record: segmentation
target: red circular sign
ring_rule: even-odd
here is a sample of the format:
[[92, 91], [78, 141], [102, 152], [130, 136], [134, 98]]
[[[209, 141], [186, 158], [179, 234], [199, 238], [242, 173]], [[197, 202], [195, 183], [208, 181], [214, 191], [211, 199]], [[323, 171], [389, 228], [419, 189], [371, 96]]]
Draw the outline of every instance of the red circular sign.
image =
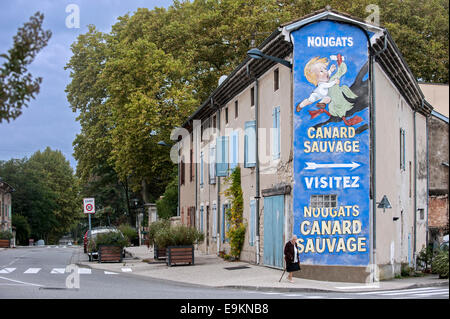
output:
[[93, 205], [91, 204], [87, 204], [86, 207], [87, 212], [88, 211], [92, 211], [93, 209]]

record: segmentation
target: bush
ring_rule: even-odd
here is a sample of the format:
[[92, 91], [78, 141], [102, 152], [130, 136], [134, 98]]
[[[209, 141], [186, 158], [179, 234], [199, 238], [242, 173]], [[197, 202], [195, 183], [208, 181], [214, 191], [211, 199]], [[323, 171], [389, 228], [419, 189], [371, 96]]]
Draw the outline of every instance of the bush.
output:
[[167, 219], [160, 219], [150, 224], [148, 232], [149, 244], [151, 245], [155, 245], [155, 236], [158, 231], [164, 229], [168, 229], [170, 226], [170, 221]]
[[192, 245], [196, 243], [201, 243], [204, 239], [204, 234], [200, 232], [196, 229], [192, 227], [188, 227], [183, 225], [179, 225], [171, 227], [162, 227], [156, 230], [153, 241], [160, 248], [164, 248], [169, 246], [173, 246]]
[[11, 232], [9, 231], [0, 231], [0, 239], [5, 240], [9, 240], [13, 237]]
[[119, 232], [109, 232], [105, 233], [102, 233], [97, 235], [96, 239], [92, 241], [92, 249], [97, 250], [100, 245], [111, 246], [118, 246], [122, 248], [127, 246], [129, 243], [127, 239], [124, 235]]
[[433, 260], [432, 265], [432, 269], [433, 273], [439, 274], [439, 278], [448, 278], [449, 276], [449, 252], [447, 251], [441, 251]]
[[127, 224], [123, 224], [118, 227], [118, 228], [121, 232], [128, 240], [130, 243], [136, 241], [134, 240], [138, 239], [138, 233], [135, 228]]

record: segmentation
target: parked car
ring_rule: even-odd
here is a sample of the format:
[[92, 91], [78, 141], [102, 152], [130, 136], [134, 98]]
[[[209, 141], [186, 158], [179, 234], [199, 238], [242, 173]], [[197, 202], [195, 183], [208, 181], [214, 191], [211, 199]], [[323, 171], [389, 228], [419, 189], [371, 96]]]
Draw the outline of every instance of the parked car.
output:
[[96, 251], [89, 251], [89, 244], [90, 240], [95, 241], [96, 238], [98, 234], [106, 233], [111, 232], [117, 232], [122, 233], [117, 228], [111, 227], [97, 227], [99, 228], [92, 229], [91, 234], [87, 231], [85, 236], [87, 240], [86, 241], [86, 250], [89, 257], [89, 261], [91, 261], [95, 259], [98, 259], [98, 252]]

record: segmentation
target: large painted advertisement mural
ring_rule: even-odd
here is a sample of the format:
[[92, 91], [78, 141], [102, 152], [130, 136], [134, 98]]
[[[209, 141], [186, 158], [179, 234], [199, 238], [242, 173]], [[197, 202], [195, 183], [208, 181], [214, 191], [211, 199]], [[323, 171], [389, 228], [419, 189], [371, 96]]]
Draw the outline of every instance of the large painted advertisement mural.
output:
[[370, 149], [368, 57], [368, 42], [365, 32], [358, 27], [333, 21], [320, 21], [305, 26], [291, 34], [294, 46], [294, 184], [293, 192], [294, 232], [297, 236], [300, 255], [304, 264], [321, 265], [364, 266], [369, 265], [370, 241], [370, 220], [369, 216], [370, 198]]

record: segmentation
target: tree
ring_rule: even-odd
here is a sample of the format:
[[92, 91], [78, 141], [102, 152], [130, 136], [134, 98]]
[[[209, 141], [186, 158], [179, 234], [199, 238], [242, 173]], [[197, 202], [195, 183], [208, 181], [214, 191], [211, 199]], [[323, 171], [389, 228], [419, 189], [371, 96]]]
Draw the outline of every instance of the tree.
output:
[[178, 196], [178, 179], [174, 178], [167, 186], [163, 195], [162, 198], [156, 201], [156, 205], [157, 209], [158, 217], [162, 219], [167, 219], [173, 216], [177, 216]]
[[69, 164], [60, 151], [54, 151], [48, 148], [42, 152], [38, 151], [30, 157], [18, 160], [14, 159], [6, 162], [0, 162], [0, 175], [17, 190], [13, 195], [12, 208], [12, 216], [19, 215], [25, 217], [31, 229], [30, 236], [36, 239], [43, 239], [47, 242], [56, 242], [60, 237], [70, 230], [81, 216], [81, 201], [79, 197], [78, 183]]
[[25, 245], [31, 233], [30, 225], [29, 224], [27, 218], [23, 216], [16, 213], [12, 215], [12, 224], [15, 228], [16, 234], [16, 243], [21, 245]]
[[32, 63], [35, 57], [40, 50], [46, 46], [51, 36], [51, 32], [42, 30], [42, 26], [44, 15], [38, 12], [30, 18], [30, 21], [25, 23], [23, 27], [19, 28], [17, 33], [13, 38], [14, 42], [13, 47], [9, 50], [7, 54], [0, 54], [0, 57], [6, 60], [0, 68], [0, 123], [4, 120], [9, 121], [21, 115], [23, 107], [26, 107], [28, 102], [38, 94], [42, 80], [41, 76], [33, 79], [31, 74], [27, 72], [27, 66]]

